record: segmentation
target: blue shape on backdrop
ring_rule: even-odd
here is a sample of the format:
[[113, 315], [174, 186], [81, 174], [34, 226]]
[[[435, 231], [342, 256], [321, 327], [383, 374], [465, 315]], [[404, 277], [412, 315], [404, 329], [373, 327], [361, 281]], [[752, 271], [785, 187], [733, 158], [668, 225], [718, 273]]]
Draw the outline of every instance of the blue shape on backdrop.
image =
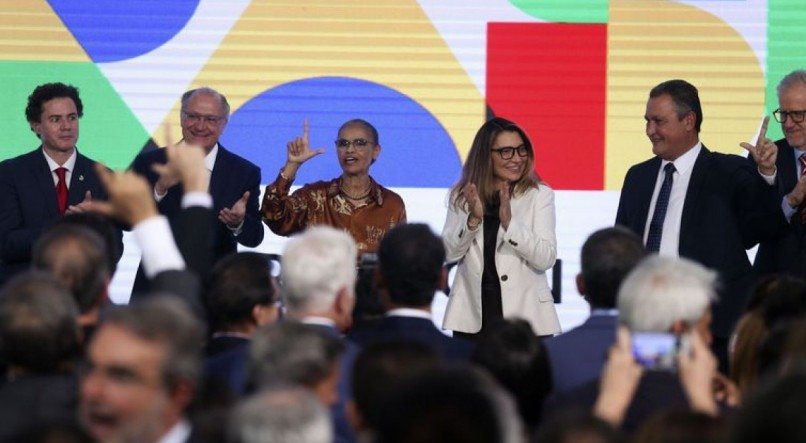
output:
[[325, 148], [326, 152], [307, 161], [298, 172], [295, 184], [299, 185], [338, 177], [341, 173], [334, 144], [338, 129], [342, 123], [354, 118], [366, 119], [378, 129], [382, 149], [377, 161], [370, 167], [370, 174], [381, 184], [387, 187], [450, 187], [459, 177], [461, 162], [454, 144], [446, 131], [431, 113], [412, 99], [386, 86], [363, 80], [340, 77], [319, 77], [291, 82], [265, 91], [247, 102], [232, 115], [221, 141], [223, 145], [260, 166], [264, 183], [271, 183], [286, 160], [286, 143], [302, 134], [303, 120], [307, 118], [310, 124], [310, 141], [312, 148]]
[[142, 55], [159, 47], [172, 38], [185, 26], [196, 10], [199, 0], [127, 0], [123, 1], [91, 0], [48, 0], [49, 4], [94, 62], [108, 62], [124, 60]]

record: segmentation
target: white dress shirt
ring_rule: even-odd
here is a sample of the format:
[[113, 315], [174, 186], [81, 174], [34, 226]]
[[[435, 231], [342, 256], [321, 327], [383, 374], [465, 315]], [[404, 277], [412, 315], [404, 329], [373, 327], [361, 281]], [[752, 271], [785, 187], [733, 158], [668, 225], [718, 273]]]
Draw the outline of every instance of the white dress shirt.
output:
[[69, 190], [73, 170], [74, 170], [77, 157], [77, 150], [74, 149], [71, 155], [64, 164], [60, 165], [47, 155], [43, 148], [43, 153], [48, 165], [54, 184], [54, 188], [58, 183], [58, 176], [55, 171], [58, 167], [63, 167], [66, 169], [65, 178], [66, 185]]

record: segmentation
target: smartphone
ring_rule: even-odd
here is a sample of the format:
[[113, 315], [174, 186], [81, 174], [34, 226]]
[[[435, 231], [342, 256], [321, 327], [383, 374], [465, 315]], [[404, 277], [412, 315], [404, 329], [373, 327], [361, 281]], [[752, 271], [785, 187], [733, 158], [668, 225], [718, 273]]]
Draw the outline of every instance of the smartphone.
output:
[[654, 370], [660, 370], [675, 371], [677, 364], [677, 356], [679, 352], [684, 352], [688, 348], [687, 344], [687, 340], [685, 336], [679, 336], [669, 333], [639, 332], [634, 332], [631, 337], [633, 354], [636, 361], [647, 369]]

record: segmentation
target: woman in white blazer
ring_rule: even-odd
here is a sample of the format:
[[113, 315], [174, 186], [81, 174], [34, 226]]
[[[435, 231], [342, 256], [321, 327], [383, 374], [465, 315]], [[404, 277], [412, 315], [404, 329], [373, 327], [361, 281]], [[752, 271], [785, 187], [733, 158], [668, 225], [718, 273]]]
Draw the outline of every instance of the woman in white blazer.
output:
[[449, 263], [458, 262], [457, 271], [451, 289], [443, 327], [467, 338], [486, 332], [498, 319], [517, 317], [527, 320], [538, 335], [553, 335], [561, 330], [545, 272], [553, 266], [556, 258], [555, 216], [553, 191], [537, 177], [534, 171], [534, 153], [528, 136], [517, 124], [502, 118], [493, 118], [484, 124], [477, 133], [458, 182], [451, 188], [447, 219], [442, 235]]

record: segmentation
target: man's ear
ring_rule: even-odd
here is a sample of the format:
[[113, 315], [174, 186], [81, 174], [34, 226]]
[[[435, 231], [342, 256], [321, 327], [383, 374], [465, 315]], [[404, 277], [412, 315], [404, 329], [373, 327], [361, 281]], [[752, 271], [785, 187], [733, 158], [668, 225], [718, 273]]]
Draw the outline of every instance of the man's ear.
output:
[[577, 289], [579, 293], [580, 294], [584, 296], [585, 294], [586, 296], [586, 288], [584, 280], [582, 273], [578, 273], [576, 276], [575, 280]]

